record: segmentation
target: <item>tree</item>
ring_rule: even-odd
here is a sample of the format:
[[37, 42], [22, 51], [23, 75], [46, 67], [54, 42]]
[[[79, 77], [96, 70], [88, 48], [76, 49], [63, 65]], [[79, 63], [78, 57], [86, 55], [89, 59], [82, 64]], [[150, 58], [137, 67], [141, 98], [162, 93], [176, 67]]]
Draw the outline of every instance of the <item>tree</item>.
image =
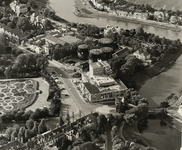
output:
[[13, 29], [17, 26], [12, 22], [8, 22], [7, 25], [9, 27], [12, 29]]
[[126, 123], [131, 124], [135, 123], [134, 122], [135, 116], [135, 114], [126, 114], [125, 113], [124, 118], [126, 122]]
[[34, 123], [34, 125], [31, 131], [31, 136], [33, 137], [37, 135], [38, 131], [38, 124], [35, 120]]
[[16, 122], [24, 120], [23, 117], [24, 112], [22, 111], [20, 111], [16, 113], [15, 116], [15, 121], [18, 121]]
[[168, 101], [163, 101], [162, 103], [161, 101], [160, 107], [165, 108], [166, 108], [170, 106]]
[[41, 118], [41, 109], [37, 108], [33, 114], [32, 113], [31, 117], [33, 120], [37, 120]]
[[157, 118], [162, 119], [164, 119], [168, 117], [166, 109], [162, 108], [164, 109], [162, 109], [158, 112], [156, 114]]
[[60, 115], [59, 118], [59, 124], [61, 127], [64, 123], [62, 115]]
[[12, 69], [11, 66], [8, 66], [6, 70], [5, 69], [4, 73], [6, 77], [6, 79], [12, 78], [11, 77], [12, 73]]
[[37, 58], [36, 62], [37, 64], [37, 66], [41, 69], [45, 69], [48, 65], [49, 64], [48, 60], [45, 56], [41, 55]]
[[47, 129], [45, 125], [44, 119], [41, 119], [41, 121], [39, 125], [38, 126], [38, 134], [39, 134], [43, 133], [47, 131]]
[[30, 131], [31, 130], [27, 129], [25, 131], [25, 141], [29, 141], [27, 140], [31, 138], [31, 136]]
[[34, 120], [30, 119], [26, 121], [26, 127], [30, 130], [33, 128], [34, 124]]
[[104, 128], [107, 122], [107, 117], [106, 119], [105, 115], [101, 114], [97, 117], [97, 121], [99, 128], [103, 129], [101, 128], [105, 129]]
[[6, 137], [9, 141], [11, 139], [11, 135], [13, 131], [13, 128], [9, 127], [8, 127], [5, 132], [6, 136]]
[[1, 37], [1, 41], [0, 44], [1, 48], [1, 52], [4, 52], [5, 51], [5, 47], [9, 46], [9, 41], [10, 41], [8, 36], [4, 33], [3, 33]]
[[10, 20], [8, 19], [10, 18], [3, 17], [0, 21], [2, 23], [6, 25], [7, 25]]
[[41, 111], [41, 118], [44, 118], [49, 116], [49, 109], [46, 107], [44, 107]]
[[82, 144], [80, 144], [80, 145], [73, 148], [72, 150], [100, 150], [100, 148], [98, 146], [91, 142], [86, 142]]
[[45, 19], [45, 21], [43, 23], [44, 28], [47, 29], [53, 29], [53, 26], [51, 21], [47, 19]]
[[140, 36], [144, 35], [144, 30], [142, 26], [140, 26], [136, 28], [136, 35], [142, 35]]
[[18, 134], [18, 137], [19, 141], [24, 142], [25, 138], [25, 127], [20, 127]]
[[33, 113], [33, 111], [31, 110], [26, 111], [23, 115], [23, 118], [25, 121], [28, 120]]
[[31, 25], [27, 17], [21, 17], [23, 16], [19, 17], [16, 25], [18, 28], [23, 30], [24, 31], [30, 30], [31, 29]]
[[18, 134], [16, 130], [14, 130], [11, 135], [11, 141], [13, 141], [17, 138]]

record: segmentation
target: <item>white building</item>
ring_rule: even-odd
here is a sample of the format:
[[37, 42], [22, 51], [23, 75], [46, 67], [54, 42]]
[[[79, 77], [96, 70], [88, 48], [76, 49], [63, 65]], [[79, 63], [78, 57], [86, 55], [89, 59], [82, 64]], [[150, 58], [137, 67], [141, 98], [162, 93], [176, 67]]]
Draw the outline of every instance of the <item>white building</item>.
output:
[[138, 59], [142, 60], [142, 61], [145, 66], [150, 65], [152, 61], [151, 60], [151, 55], [147, 52], [141, 52], [138, 50], [136, 51], [132, 54], [138, 58]]
[[10, 7], [17, 15], [18, 16], [22, 13], [26, 13], [28, 11], [27, 6], [26, 4], [21, 4], [21, 2], [20, 4], [18, 0], [14, 0], [14, 1], [10, 3]]
[[[82, 79], [83, 83], [80, 86], [80, 91], [83, 97], [89, 100], [90, 101], [102, 101], [115, 99], [117, 97], [122, 95], [127, 88], [120, 80], [120, 84], [117, 82], [111, 77], [107, 75], [106, 74], [106, 69], [105, 67], [109, 65], [102, 65], [102, 61], [98, 61], [100, 62], [91, 63], [89, 66], [89, 69], [90, 71], [86, 73], [82, 73]], [[106, 63], [105, 61], [104, 63]]]
[[182, 117], [182, 105], [180, 105], [178, 111], [178, 112]]

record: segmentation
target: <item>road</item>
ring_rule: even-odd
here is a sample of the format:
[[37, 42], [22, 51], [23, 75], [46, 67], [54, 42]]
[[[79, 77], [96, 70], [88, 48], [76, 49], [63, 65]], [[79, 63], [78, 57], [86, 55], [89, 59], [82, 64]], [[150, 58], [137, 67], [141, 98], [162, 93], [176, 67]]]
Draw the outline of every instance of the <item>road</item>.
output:
[[62, 80], [62, 81], [64, 84], [70, 95], [77, 105], [79, 109], [80, 110], [82, 115], [86, 115], [90, 113], [91, 111], [94, 112], [95, 112], [96, 109], [103, 106], [103, 105], [100, 104], [86, 103], [75, 88], [75, 87], [72, 82], [71, 80], [72, 78], [67, 72], [68, 70], [65, 71], [65, 68], [64, 71], [61, 67], [61, 64], [58, 62], [53, 60], [53, 61], [48, 62], [51, 64], [49, 65], [57, 74]]
[[[69, 109], [69, 113], [70, 113], [74, 112], [74, 116], [75, 118], [79, 118], [79, 111], [81, 111], [81, 116], [86, 115], [92, 112], [98, 111], [102, 113], [106, 113], [103, 110], [107, 109], [108, 112], [110, 109], [109, 107], [102, 107], [104, 106], [103, 104], [91, 103], [86, 103], [75, 88], [71, 80], [74, 79], [68, 74], [74, 71], [68, 70], [70, 69], [65, 69], [67, 66], [65, 68], [64, 64], [62, 64], [57, 61], [53, 60], [49, 60], [49, 66], [51, 69], [52, 70], [56, 72], [57, 76], [61, 78], [65, 86], [64, 86], [67, 90], [70, 96], [69, 98], [65, 98], [65, 99], [63, 102], [63, 107], [65, 106], [64, 110], [63, 111], [64, 115]], [[21, 46], [17, 45], [17, 47], [18, 47], [24, 51], [28, 53], [34, 53], [26, 50], [26, 47]]]

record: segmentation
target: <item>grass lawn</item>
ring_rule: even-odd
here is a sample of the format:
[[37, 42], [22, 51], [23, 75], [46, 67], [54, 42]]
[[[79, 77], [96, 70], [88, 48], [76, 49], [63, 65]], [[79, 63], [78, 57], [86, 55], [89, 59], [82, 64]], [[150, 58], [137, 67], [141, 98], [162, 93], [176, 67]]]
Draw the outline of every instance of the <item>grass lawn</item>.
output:
[[32, 79], [18, 79], [14, 80], [1, 80], [0, 83], [0, 115], [6, 112], [9, 112], [15, 109], [21, 108], [25, 108], [29, 106], [37, 99], [38, 95], [37, 91], [38, 89], [38, 82]]
[[47, 101], [47, 99], [49, 92], [49, 86], [47, 82], [41, 78], [34, 78], [35, 81], [39, 83], [39, 90], [43, 91], [41, 92], [43, 93], [39, 94], [37, 100], [35, 101], [34, 102], [31, 106], [27, 107], [26, 110], [30, 110], [34, 111], [38, 108], [40, 108], [40, 109], [44, 107], [45, 107], [49, 108], [50, 106], [50, 102]]

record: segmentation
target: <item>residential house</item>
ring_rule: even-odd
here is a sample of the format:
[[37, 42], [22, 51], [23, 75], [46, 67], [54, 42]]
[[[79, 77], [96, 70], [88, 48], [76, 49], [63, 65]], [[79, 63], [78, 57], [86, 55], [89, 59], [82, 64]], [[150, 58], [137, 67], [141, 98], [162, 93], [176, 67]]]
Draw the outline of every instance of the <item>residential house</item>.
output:
[[29, 45], [29, 47], [32, 51], [36, 53], [40, 53], [43, 52], [43, 49], [40, 47], [36, 45]]
[[18, 0], [14, 0], [14, 1], [10, 3], [10, 7], [17, 15], [18, 16], [21, 14], [26, 13], [28, 10], [28, 8], [26, 4], [21, 4]]
[[27, 35], [19, 29], [17, 28], [12, 29], [9, 27], [5, 25], [0, 23], [0, 30], [5, 34], [6, 34], [11, 42], [14, 43], [21, 44], [19, 43], [27, 41]]
[[155, 11], [153, 15], [155, 16], [153, 17], [157, 19], [157, 21], [164, 21], [164, 19], [169, 17], [169, 14], [167, 12], [159, 11]]
[[170, 19], [170, 23], [175, 24], [177, 24], [182, 21], [182, 17], [175, 16], [171, 16]]
[[146, 51], [138, 50], [134, 52], [133, 55], [137, 57], [139, 59], [143, 61], [144, 66], [150, 65], [152, 61], [151, 60], [151, 55]]
[[102, 10], [104, 9], [104, 5], [103, 7], [102, 3], [100, 3], [96, 0], [90, 0], [97, 9]]

